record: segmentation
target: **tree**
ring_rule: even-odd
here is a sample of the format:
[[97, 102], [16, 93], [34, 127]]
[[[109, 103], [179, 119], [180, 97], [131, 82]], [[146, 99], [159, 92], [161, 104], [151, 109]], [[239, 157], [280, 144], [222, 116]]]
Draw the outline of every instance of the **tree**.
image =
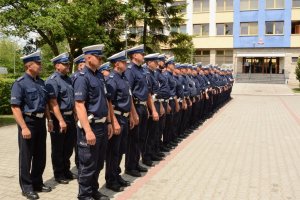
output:
[[[172, 31], [173, 27], [177, 28], [184, 22], [182, 10], [186, 8], [186, 4], [179, 5], [173, 0], [129, 0], [128, 4], [129, 10], [124, 17], [128, 20], [129, 25], [134, 27], [142, 25], [142, 34], [130, 34], [132, 40], [144, 44], [148, 53], [155, 52], [161, 52], [160, 47], [164, 46], [170, 49], [175, 56], [178, 61], [182, 62], [186, 62], [191, 60], [191, 56], [193, 52], [192, 37], [185, 34]], [[140, 35], [142, 37], [137, 37]]]
[[125, 6], [117, 0], [74, 0], [70, 2], [65, 0], [19, 0], [15, 1], [5, 0], [0, 0], [0, 23], [5, 34], [28, 38], [28, 33], [33, 32], [39, 34], [36, 44], [39, 48], [46, 44], [49, 46], [53, 55], [58, 55], [60, 52], [59, 44], [67, 42], [68, 50], [72, 58], [81, 54], [80, 49], [84, 46], [103, 42], [106, 46], [106, 52], [109, 53], [122, 49], [123, 43], [119, 41], [119, 37], [123, 31], [117, 29], [124, 26], [122, 16]]
[[297, 65], [295, 69], [296, 78], [300, 83], [300, 58], [299, 56], [297, 63]]
[[15, 66], [15, 71], [16, 73], [20, 73], [23, 72], [22, 64], [20, 58], [22, 54], [21, 49], [17, 43], [13, 41], [8, 38], [5, 38], [0, 40], [0, 67], [5, 67], [7, 68], [9, 73], [13, 73], [14, 72], [14, 68]]

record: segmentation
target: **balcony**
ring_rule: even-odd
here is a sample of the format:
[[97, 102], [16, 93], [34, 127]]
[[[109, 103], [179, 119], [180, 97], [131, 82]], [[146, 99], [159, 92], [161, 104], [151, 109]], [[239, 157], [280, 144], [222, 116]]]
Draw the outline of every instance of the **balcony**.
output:
[[234, 16], [234, 12], [230, 11], [226, 12], [216, 12], [216, 23], [231, 22], [233, 22]]

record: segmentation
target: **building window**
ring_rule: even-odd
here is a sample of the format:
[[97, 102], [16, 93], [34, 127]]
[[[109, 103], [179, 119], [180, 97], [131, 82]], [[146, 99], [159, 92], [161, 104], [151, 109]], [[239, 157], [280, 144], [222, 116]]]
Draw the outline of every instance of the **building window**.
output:
[[233, 62], [233, 51], [231, 50], [217, 50], [216, 53], [216, 65], [217, 63], [220, 67], [223, 64], [232, 64]]
[[293, 0], [293, 5], [291, 6], [296, 7], [300, 7], [300, 0]]
[[284, 22], [266, 22], [266, 27], [265, 31], [266, 30], [265, 34], [270, 35], [282, 35], [283, 33]]
[[218, 23], [220, 24], [216, 24], [217, 31], [217, 35], [232, 35], [233, 33], [233, 23]]
[[129, 29], [129, 33], [134, 35], [137, 36], [142, 36], [143, 34], [143, 26], [139, 26], [137, 27], [130, 27]]
[[209, 0], [194, 0], [193, 3], [193, 11], [194, 13], [205, 12], [209, 12]]
[[258, 0], [240, 0], [240, 10], [258, 10]]
[[[174, 1], [176, 2], [172, 3], [172, 6], [181, 6], [186, 5], [186, 2], [187, 1]], [[181, 10], [181, 13], [186, 13], [186, 6]]]
[[216, 0], [217, 8], [215, 9], [219, 12], [226, 11], [233, 11], [233, 0]]
[[184, 24], [185, 25], [181, 25], [178, 27], [171, 27], [171, 32], [174, 32], [186, 34], [187, 33], [186, 29], [186, 25]]
[[292, 21], [292, 25], [291, 30], [292, 28], [291, 33], [294, 34], [300, 34], [300, 21]]
[[266, 0], [266, 8], [269, 9], [283, 9], [284, 7], [285, 0]]
[[194, 57], [196, 62], [200, 62], [203, 64], [201, 65], [206, 65], [210, 64], [210, 51], [208, 50], [204, 50], [196, 49], [195, 54], [195, 56]]
[[298, 61], [298, 57], [292, 57], [291, 60], [292, 58], [292, 63], [297, 63]]
[[258, 23], [256, 22], [249, 22], [245, 23], [240, 23], [240, 35], [258, 35]]
[[194, 24], [193, 27], [193, 34], [199, 36], [208, 36], [209, 34], [209, 24]]

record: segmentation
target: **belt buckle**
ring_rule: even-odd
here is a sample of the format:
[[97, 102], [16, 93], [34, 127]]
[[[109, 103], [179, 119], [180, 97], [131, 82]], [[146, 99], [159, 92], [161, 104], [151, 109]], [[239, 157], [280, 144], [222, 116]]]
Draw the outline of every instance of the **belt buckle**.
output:
[[127, 113], [124, 113], [123, 115], [124, 117], [128, 117], [129, 115], [128, 111]]
[[37, 112], [36, 117], [41, 118], [43, 118], [44, 114], [45, 113], [38, 113]]

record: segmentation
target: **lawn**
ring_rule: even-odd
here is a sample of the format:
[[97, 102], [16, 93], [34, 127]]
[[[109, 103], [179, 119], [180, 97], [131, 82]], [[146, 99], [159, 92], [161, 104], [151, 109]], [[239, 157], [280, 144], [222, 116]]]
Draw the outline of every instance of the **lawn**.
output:
[[300, 93], [300, 88], [294, 88], [292, 89], [294, 93]]
[[5, 125], [10, 125], [16, 123], [14, 118], [13, 115], [0, 115], [0, 127], [7, 126]]

